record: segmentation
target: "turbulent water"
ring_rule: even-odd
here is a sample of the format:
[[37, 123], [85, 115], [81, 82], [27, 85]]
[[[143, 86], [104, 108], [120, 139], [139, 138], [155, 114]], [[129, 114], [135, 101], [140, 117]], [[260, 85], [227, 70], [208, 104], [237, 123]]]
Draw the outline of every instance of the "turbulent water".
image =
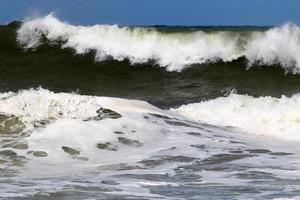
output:
[[149, 28], [121, 28], [117, 26], [104, 25], [88, 26], [75, 26], [64, 23], [58, 20], [52, 15], [26, 22], [22, 26], [18, 31], [18, 42], [26, 48], [35, 48], [41, 44], [42, 36], [52, 42], [62, 41], [62, 48], [73, 48], [77, 54], [85, 54], [91, 51], [95, 51], [95, 60], [100, 61], [105, 60], [109, 57], [119, 61], [127, 59], [133, 64], [142, 63], [146, 63], [152, 60], [160, 66], [165, 68], [170, 71], [181, 71], [189, 65], [207, 63], [219, 61], [230, 62], [242, 57], [247, 58], [249, 68], [254, 64], [266, 65], [281, 64], [284, 69], [291, 70], [295, 73], [299, 72], [300, 64], [299, 46], [300, 44], [299, 34], [300, 30], [298, 26], [292, 24], [288, 24], [264, 32], [256, 31], [246, 31], [242, 33], [238, 31], [220, 31], [206, 32], [198, 30], [193, 30], [186, 32], [165, 33]]
[[276, 27], [122, 27], [115, 25], [102, 25], [84, 26], [74, 25], [61, 21], [51, 14], [45, 17], [28, 19], [23, 22], [13, 22], [0, 28], [0, 198], [7, 199], [241, 199], [300, 199], [300, 193], [300, 38], [300, 28], [292, 23]]

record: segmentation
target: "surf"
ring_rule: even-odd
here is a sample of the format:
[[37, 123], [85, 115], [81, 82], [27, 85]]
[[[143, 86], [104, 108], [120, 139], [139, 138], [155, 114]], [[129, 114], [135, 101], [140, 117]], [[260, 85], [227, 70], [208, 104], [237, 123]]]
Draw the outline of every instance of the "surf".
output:
[[17, 32], [17, 42], [26, 49], [34, 49], [43, 43], [44, 38], [52, 43], [61, 43], [61, 48], [70, 48], [74, 50], [76, 54], [86, 54], [90, 52], [95, 52], [94, 60], [98, 62], [112, 58], [118, 61], [122, 61], [128, 59], [132, 65], [141, 64], [152, 62], [168, 71], [177, 71], [179, 72], [192, 65], [219, 62], [231, 62], [241, 58], [245, 58], [248, 64], [248, 68], [261, 65], [269, 66], [279, 64], [284, 70], [294, 73], [299, 73], [300, 63], [299, 49], [300, 45], [299, 37], [300, 31], [298, 26], [293, 24], [289, 23], [263, 31], [258, 31], [252, 30], [243, 32], [235, 31], [210, 31], [194, 30], [186, 32], [161, 32], [157, 28], [145, 27], [120, 27], [117, 25], [107, 25], [77, 26], [58, 20], [53, 13], [44, 17], [28, 20], [23, 23]]
[[[237, 105], [236, 117], [247, 120], [252, 125], [252, 116], [267, 114], [273, 106], [276, 112], [282, 116], [286, 114], [285, 110], [280, 108], [284, 105], [293, 105], [298, 102], [298, 97], [275, 99], [269, 97], [257, 99], [252, 97], [242, 96], [232, 96], [192, 105], [188, 105], [170, 110], [163, 110], [143, 101], [106, 97], [82, 95], [74, 93], [56, 93], [46, 89], [38, 88], [0, 94], [0, 168], [5, 180], [0, 189], [1, 197], [36, 197], [63, 194], [73, 198], [73, 193], [65, 194], [66, 188], [70, 191], [78, 190], [78, 186], [84, 190], [93, 188], [98, 194], [105, 195], [111, 198], [117, 198], [128, 192], [134, 196], [149, 198], [177, 198], [179, 194], [175, 195], [152, 191], [154, 187], [183, 190], [187, 187], [197, 187], [197, 191], [204, 191], [208, 188], [224, 186], [234, 195], [244, 195], [244, 189], [250, 187], [257, 188], [256, 180], [268, 183], [268, 176], [284, 179], [286, 184], [290, 185], [293, 180], [299, 176], [299, 142], [296, 137], [289, 142], [290, 136], [288, 131], [280, 138], [275, 135], [264, 135], [249, 133], [243, 123], [228, 124], [210, 120], [211, 118], [224, 120], [221, 111], [217, 108], [225, 107], [229, 110], [233, 107], [225, 104], [228, 100]], [[260, 112], [258, 115], [252, 107], [253, 103], [260, 105]], [[289, 116], [279, 121], [289, 127]], [[256, 197], [262, 197], [270, 193], [258, 192]], [[93, 193], [83, 193], [75, 194], [92, 197]], [[242, 192], [237, 192], [236, 187], [243, 188]], [[201, 116], [201, 112], [207, 112], [206, 117]], [[277, 128], [281, 132], [281, 126], [275, 126], [273, 130]], [[233, 122], [237, 121], [234, 116], [230, 116]], [[280, 182], [280, 188], [287, 186]], [[227, 126], [238, 124], [235, 128]], [[271, 128], [266, 124], [265, 130]], [[13, 186], [15, 192], [10, 192]], [[248, 175], [253, 173], [254, 178]], [[262, 124], [257, 124], [260, 129]], [[261, 175], [257, 179], [256, 174]], [[184, 192], [180, 195], [184, 197]]]

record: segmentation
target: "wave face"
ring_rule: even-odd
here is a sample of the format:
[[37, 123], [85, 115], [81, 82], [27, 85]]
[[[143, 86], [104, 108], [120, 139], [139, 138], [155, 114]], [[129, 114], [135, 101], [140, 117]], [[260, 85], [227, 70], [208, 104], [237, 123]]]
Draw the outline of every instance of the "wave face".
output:
[[177, 109], [173, 110], [190, 118], [191, 119], [219, 126], [227, 126], [239, 128], [240, 130], [257, 135], [265, 135], [275, 137], [286, 140], [295, 141], [300, 141], [300, 137], [299, 133], [300, 129], [300, 95], [296, 94], [289, 98], [284, 96], [280, 98], [264, 97], [255, 98], [251, 96], [232, 94], [227, 97], [221, 97], [208, 101], [204, 101], [200, 103], [194, 103], [182, 106]]
[[92, 51], [95, 52], [95, 61], [101, 61], [111, 58], [120, 61], [127, 59], [133, 64], [139, 64], [153, 61], [158, 65], [165, 68], [169, 71], [180, 71], [189, 66], [195, 64], [200, 64], [211, 63], [220, 61], [225, 62], [230, 62], [243, 57], [247, 59], [249, 67], [256, 65], [272, 65], [279, 64], [286, 70], [295, 73], [300, 72], [300, 40], [299, 42], [300, 31], [298, 26], [291, 24], [286, 24], [280, 27], [273, 28], [265, 31], [255, 31], [251, 30], [242, 32], [238, 31], [205, 31], [197, 30], [185, 32], [163, 32], [153, 28], [129, 27], [120, 27], [116, 25], [75, 26], [59, 20], [52, 14], [44, 17], [30, 20], [24, 22], [18, 31], [17, 41], [26, 48], [35, 48], [42, 44], [42, 39], [45, 38], [51, 42], [62, 42], [62, 48], [71, 48], [75, 50], [77, 54], [85, 54]]
[[[0, 27], [0, 92], [15, 91], [25, 89], [42, 87], [57, 92], [71, 92], [76, 91], [81, 94], [100, 96], [107, 96], [143, 100], [161, 108], [177, 107], [181, 105], [219, 97], [226, 95], [233, 89], [240, 94], [247, 94], [253, 96], [268, 96], [279, 97], [283, 95], [290, 96], [300, 92], [300, 80], [298, 74], [286, 74], [283, 69], [278, 66], [266, 67], [254, 67], [250, 70], [245, 70], [248, 61], [244, 58], [230, 63], [220, 62], [194, 66], [180, 73], [167, 71], [157, 66], [153, 66], [153, 62], [132, 66], [128, 60], [121, 62], [110, 59], [102, 62], [94, 62], [95, 51], [84, 55], [75, 55], [73, 48], [60, 48], [69, 40], [47, 40], [41, 31], [36, 29], [38, 36], [36, 42], [40, 45], [30, 50], [24, 50], [17, 41], [17, 33], [23, 23], [12, 23]], [[202, 27], [200, 33], [214, 35], [218, 33], [237, 35], [246, 39], [254, 32], [245, 27], [220, 27], [216, 28], [210, 27]], [[151, 29], [140, 28], [136, 30], [148, 30], [167, 38], [171, 36], [176, 39], [181, 35], [191, 35], [199, 32], [199, 28], [195, 30], [191, 28], [158, 27]], [[137, 28], [115, 28], [118, 29], [132, 31]], [[255, 28], [257, 34], [263, 34], [262, 29]], [[29, 30], [28, 34], [29, 40], [32, 35]], [[88, 31], [90, 27], [82, 27]], [[78, 27], [69, 25], [76, 30]], [[239, 43], [244, 43], [240, 39]]]

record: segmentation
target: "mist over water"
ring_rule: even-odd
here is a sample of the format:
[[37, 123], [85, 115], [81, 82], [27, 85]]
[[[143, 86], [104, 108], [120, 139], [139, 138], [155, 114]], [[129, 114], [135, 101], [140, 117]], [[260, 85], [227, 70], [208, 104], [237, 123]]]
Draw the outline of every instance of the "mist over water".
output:
[[0, 27], [0, 198], [49, 199], [248, 199], [297, 199], [300, 195], [300, 162], [299, 133], [300, 127], [299, 94], [300, 90], [299, 61], [299, 26], [292, 24], [285, 24], [279, 27], [123, 27], [113, 25], [75, 26], [58, 19], [52, 14], [43, 17], [16, 22]]

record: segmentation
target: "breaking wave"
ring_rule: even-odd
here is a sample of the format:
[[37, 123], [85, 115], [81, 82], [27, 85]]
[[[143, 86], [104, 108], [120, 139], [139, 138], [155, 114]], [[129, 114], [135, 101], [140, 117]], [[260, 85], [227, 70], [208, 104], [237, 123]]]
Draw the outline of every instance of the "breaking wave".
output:
[[[110, 132], [118, 131], [114, 123], [111, 124], [109, 119], [118, 119], [118, 123], [123, 120], [123, 122], [130, 121], [137, 127], [132, 127], [135, 131], [140, 130], [146, 138], [152, 137], [148, 129], [152, 126], [148, 124], [147, 132], [143, 126], [144, 120], [149, 118], [148, 115], [162, 116], [166, 119], [176, 119], [196, 121], [200, 123], [210, 124], [220, 127], [229, 127], [253, 134], [269, 136], [285, 140], [300, 141], [300, 95], [296, 94], [291, 97], [282, 96], [281, 98], [269, 97], [262, 97], [256, 98], [251, 96], [245, 95], [232, 94], [227, 97], [220, 97], [212, 100], [183, 105], [178, 108], [174, 108], [169, 111], [160, 109], [143, 101], [129, 100], [117, 98], [90, 96], [81, 95], [69, 93], [55, 93], [45, 89], [32, 89], [21, 91], [17, 93], [10, 92], [0, 94], [0, 122], [3, 116], [14, 116], [18, 118], [14, 123], [22, 123], [26, 125], [27, 129], [32, 129], [42, 126], [48, 126], [57, 120], [67, 124], [69, 120], [74, 121], [73, 125], [84, 123], [90, 123], [102, 124], [105, 128], [101, 128], [104, 132], [109, 126]], [[99, 136], [106, 137], [104, 133]], [[16, 128], [21, 128], [20, 124]], [[2, 126], [6, 124], [0, 124]]]
[[219, 126], [228, 126], [238, 128], [242, 131], [258, 135], [270, 136], [286, 140], [295, 141], [300, 141], [300, 137], [299, 133], [300, 129], [300, 95], [296, 94], [291, 97], [282, 96], [281, 98], [267, 97], [262, 97], [256, 98], [251, 96], [232, 94], [227, 97], [221, 97], [208, 101], [197, 103], [188, 104], [172, 110], [190, 118], [191, 119]]
[[77, 54], [85, 54], [91, 52], [95, 52], [95, 61], [102, 61], [111, 58], [120, 61], [127, 59], [133, 64], [140, 64], [149, 62], [153, 62], [169, 71], [181, 71], [187, 67], [196, 64], [203, 64], [217, 62], [230, 62], [242, 58], [246, 58], [249, 67], [260, 65], [275, 65], [280, 64], [287, 72], [300, 73], [300, 30], [298, 26], [290, 23], [264, 31], [260, 30], [234, 31], [207, 31], [197, 30], [165, 32], [155, 28], [135, 27], [121, 27], [113, 25], [76, 26], [59, 20], [52, 14], [44, 17], [28, 20], [23, 23], [17, 32], [17, 41], [25, 48], [33, 49], [42, 44], [43, 38], [53, 43], [62, 42], [62, 48], [71, 48], [75, 50]]
[[[260, 180], [259, 184], [269, 184], [269, 176], [276, 177], [284, 187], [298, 185], [292, 181], [299, 177], [298, 142], [284, 142], [280, 140], [270, 140], [266, 137], [261, 138], [256, 136], [202, 123], [206, 122], [218, 125], [233, 125], [247, 131], [247, 123], [260, 133], [266, 129], [271, 133], [278, 133], [285, 129], [279, 137], [300, 141], [297, 133], [299, 129], [297, 110], [300, 100], [299, 96], [278, 99], [267, 97], [258, 99], [246, 96], [235, 95], [197, 104], [185, 106], [171, 111], [158, 109], [146, 102], [116, 98], [80, 95], [72, 93], [56, 93], [40, 88], [0, 94], [0, 166], [1, 174], [5, 175], [0, 189], [0, 196], [5, 198], [22, 196], [28, 198], [45, 196], [72, 195], [71, 199], [76, 198], [78, 187], [87, 192], [82, 195], [93, 193], [94, 197], [111, 194], [116, 199], [129, 192], [138, 198], [153, 196], [163, 199], [177, 199], [178, 194], [185, 197], [187, 187], [201, 186], [195, 190], [203, 191], [213, 187], [230, 187], [226, 192], [226, 198], [232, 190], [231, 197], [244, 194], [244, 190], [250, 187], [257, 187], [255, 180]], [[178, 189], [174, 194], [157, 193], [150, 188], [160, 187], [165, 190], [169, 187]], [[217, 190], [217, 197], [224, 193]], [[257, 196], [266, 195], [258, 191]], [[244, 186], [242, 191], [235, 189]], [[288, 196], [292, 191], [288, 190]], [[66, 190], [69, 194], [64, 194]]]

